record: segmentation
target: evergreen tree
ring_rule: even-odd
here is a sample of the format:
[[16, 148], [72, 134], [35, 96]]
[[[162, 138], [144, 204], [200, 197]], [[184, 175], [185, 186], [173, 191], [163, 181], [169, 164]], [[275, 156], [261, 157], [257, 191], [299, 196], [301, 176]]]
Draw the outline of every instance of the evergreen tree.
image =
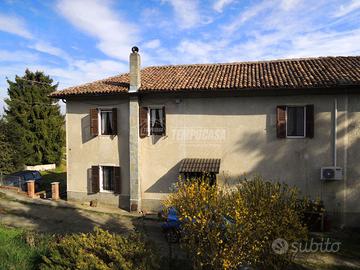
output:
[[0, 174], [8, 174], [14, 171], [16, 167], [16, 165], [14, 162], [16, 154], [12, 145], [9, 140], [7, 132], [8, 131], [7, 124], [1, 117], [0, 122]]
[[16, 76], [14, 82], [9, 80], [7, 81], [9, 85], [8, 92], [9, 98], [5, 100], [7, 107], [5, 110], [5, 117], [9, 125], [9, 136], [11, 141], [16, 147], [22, 163], [28, 165], [33, 165], [51, 163], [60, 164], [62, 158], [65, 141], [64, 122], [64, 118], [60, 112], [60, 108], [57, 102], [48, 97], [49, 94], [57, 89], [58, 84], [53, 84], [53, 80], [42, 72], [37, 71], [33, 72], [26, 70], [23, 77]]

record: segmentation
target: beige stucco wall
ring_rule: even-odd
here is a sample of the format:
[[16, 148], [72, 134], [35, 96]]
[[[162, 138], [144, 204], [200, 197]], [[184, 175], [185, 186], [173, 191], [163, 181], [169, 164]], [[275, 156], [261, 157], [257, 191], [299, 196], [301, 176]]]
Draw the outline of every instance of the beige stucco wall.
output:
[[349, 95], [348, 100], [348, 114], [342, 116], [347, 125], [343, 125], [342, 135], [347, 134], [346, 138], [347, 148], [346, 154], [344, 157], [346, 164], [347, 175], [343, 190], [337, 190], [337, 194], [344, 197], [345, 211], [348, 213], [358, 213], [354, 214], [345, 215], [345, 223], [352, 225], [359, 226], [360, 222], [359, 216], [360, 214], [360, 95]]
[[[166, 105], [166, 113], [167, 133], [165, 137], [149, 137], [141, 140], [140, 156], [143, 206], [151, 208], [156, 204], [156, 200], [164, 198], [172, 184], [177, 180], [179, 163], [184, 158], [221, 158], [219, 181], [235, 182], [244, 173], [251, 174], [258, 173], [268, 179], [285, 182], [299, 187], [303, 193], [314, 198], [320, 198], [324, 200], [328, 209], [338, 213], [340, 219], [345, 211], [360, 212], [358, 190], [360, 178], [360, 166], [357, 162], [360, 148], [357, 142], [359, 135], [359, 130], [355, 129], [347, 132], [347, 123], [354, 121], [357, 127], [360, 120], [360, 102], [359, 97], [335, 96], [324, 95], [310, 96], [297, 96], [230, 97], [226, 98], [182, 98], [180, 104], [174, 99], [143, 99], [142, 105]], [[276, 134], [276, 105], [305, 105], [315, 104], [315, 135], [313, 139], [277, 139]], [[338, 99], [338, 123], [337, 166], [348, 168], [344, 181], [329, 181], [325, 182], [320, 180], [320, 167], [325, 166], [332, 166], [332, 114], [334, 106], [334, 98]], [[351, 112], [346, 113], [348, 107]]]
[[[128, 99], [114, 98], [109, 99], [95, 99], [79, 101], [69, 100], [66, 105], [67, 146], [67, 187], [69, 199], [77, 199], [81, 200], [98, 199], [106, 203], [115, 204], [125, 203], [127, 201], [123, 198], [129, 197], [129, 150], [128, 146], [129, 138], [128, 130], [129, 122], [129, 112]], [[91, 195], [91, 166], [100, 165], [121, 166], [122, 194], [119, 196], [107, 193]], [[103, 135], [92, 137], [90, 133], [90, 117], [89, 113], [91, 108], [100, 108], [117, 108], [118, 112], [118, 135], [114, 136], [107, 135]]]
[[[221, 158], [219, 181], [235, 182], [241, 175], [258, 173], [271, 180], [282, 181], [298, 186], [304, 193], [314, 198], [318, 197], [324, 200], [327, 208], [332, 211], [343, 221], [346, 217], [350, 223], [353, 215], [345, 217], [345, 213], [360, 213], [359, 195], [360, 165], [358, 161], [360, 157], [359, 129], [360, 121], [360, 95], [291, 95], [281, 96], [190, 98], [141, 97], [140, 106], [166, 105], [166, 122], [167, 134], [163, 137], [149, 137], [139, 140], [139, 172], [141, 187], [142, 207], [146, 210], [153, 210], [159, 207], [161, 199], [165, 198], [171, 185], [177, 180], [180, 161], [184, 158]], [[97, 194], [96, 198], [113, 204], [122, 199], [124, 205], [129, 198], [129, 100], [120, 98], [103, 99], [98, 98], [89, 100], [67, 102], [68, 180], [68, 190], [71, 198], [86, 200], [95, 196], [88, 195], [89, 171], [92, 165], [121, 165], [122, 189], [123, 193], [120, 199], [111, 194]], [[315, 104], [315, 135], [313, 139], [276, 139], [276, 105], [305, 105]], [[108, 136], [90, 137], [89, 109], [99, 106], [118, 107], [118, 121], [119, 135], [114, 137]], [[320, 180], [320, 167], [332, 165], [332, 144], [333, 106], [334, 98], [338, 99], [338, 124], [337, 165], [345, 168], [345, 179], [341, 181], [329, 181], [325, 182]]]

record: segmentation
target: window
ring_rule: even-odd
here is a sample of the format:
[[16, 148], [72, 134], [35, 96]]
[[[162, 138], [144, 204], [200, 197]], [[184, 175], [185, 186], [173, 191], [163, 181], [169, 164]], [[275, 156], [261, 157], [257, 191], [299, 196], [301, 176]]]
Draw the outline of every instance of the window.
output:
[[113, 115], [112, 110], [100, 110], [100, 125], [101, 135], [109, 135], [114, 134], [113, 119]]
[[103, 166], [95, 165], [91, 167], [91, 184], [90, 188], [92, 193], [105, 192], [113, 192], [119, 194], [121, 194], [121, 180], [120, 167], [116, 166], [109, 166], [105, 165]]
[[294, 106], [278, 105], [276, 108], [276, 132], [277, 138], [314, 138], [314, 123], [315, 125], [314, 116], [314, 105], [310, 104], [311, 105], [299, 106]]
[[287, 106], [286, 109], [286, 137], [303, 138], [305, 137], [306, 133], [305, 129], [306, 125], [306, 110], [305, 106]]
[[98, 108], [93, 108], [91, 109], [90, 110], [90, 133], [92, 137], [95, 137], [99, 135], [116, 135], [117, 133], [117, 108], [104, 109]]
[[142, 107], [139, 108], [139, 134], [140, 138], [144, 138], [151, 135], [157, 135], [164, 136], [166, 133], [166, 120], [165, 107], [163, 106], [156, 105], [154, 106], [149, 106], [151, 107], [146, 106]]
[[150, 128], [150, 135], [163, 135], [165, 131], [165, 125], [164, 121], [165, 121], [164, 117], [165, 117], [163, 108], [150, 108], [149, 111], [149, 116], [150, 122], [149, 120]]
[[100, 166], [100, 191], [114, 191], [114, 167], [106, 166]]

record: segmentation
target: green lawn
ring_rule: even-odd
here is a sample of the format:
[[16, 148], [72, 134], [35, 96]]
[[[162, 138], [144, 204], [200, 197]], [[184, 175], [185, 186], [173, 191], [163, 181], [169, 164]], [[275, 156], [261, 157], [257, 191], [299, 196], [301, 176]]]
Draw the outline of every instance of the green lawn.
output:
[[27, 270], [36, 269], [36, 266], [41, 258], [41, 254], [45, 254], [47, 247], [47, 239], [44, 237], [39, 238], [38, 234], [35, 234], [19, 229], [10, 228], [0, 225], [0, 269], [15, 270]]

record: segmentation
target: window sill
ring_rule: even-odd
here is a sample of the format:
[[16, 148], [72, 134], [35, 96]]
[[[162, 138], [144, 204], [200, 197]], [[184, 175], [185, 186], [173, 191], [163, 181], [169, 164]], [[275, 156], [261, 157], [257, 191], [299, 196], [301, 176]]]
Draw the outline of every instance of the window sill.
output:
[[112, 193], [113, 195], [114, 191], [106, 190], [100, 190], [100, 193], [105, 193], [109, 194], [110, 193], [111, 194]]
[[112, 138], [118, 135], [99, 135], [96, 137], [105, 138]]

